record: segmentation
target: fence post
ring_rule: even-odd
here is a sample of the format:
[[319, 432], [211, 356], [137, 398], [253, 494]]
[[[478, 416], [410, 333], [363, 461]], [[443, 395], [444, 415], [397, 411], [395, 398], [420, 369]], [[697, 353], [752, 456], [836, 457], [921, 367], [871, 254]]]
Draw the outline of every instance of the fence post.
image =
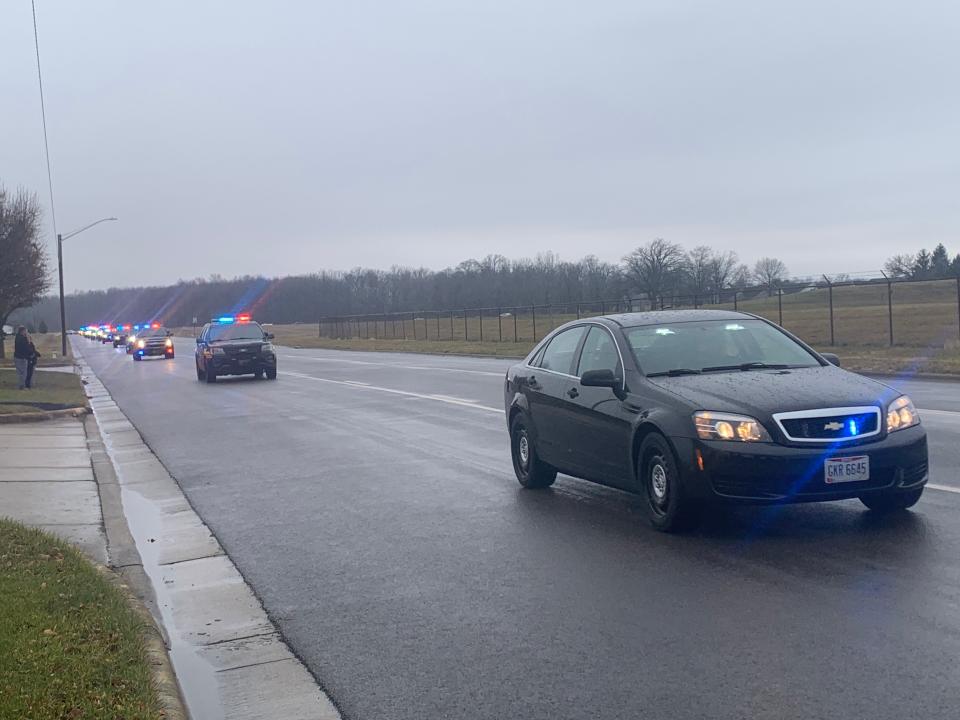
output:
[[605, 301], [601, 301], [600, 305], [601, 311], [601, 315], [605, 315], [606, 314], [605, 309]]
[[498, 315], [498, 341], [502, 343], [502, 309], [498, 307], [497, 311]]
[[465, 342], [469, 341], [468, 330], [468, 321], [467, 310], [465, 309], [463, 310], [464, 326], [464, 338]]
[[480, 342], [483, 343], [483, 309], [482, 307], [478, 309], [479, 316], [480, 334]]
[[577, 318], [578, 320], [581, 319], [581, 304], [579, 303], [577, 303]]
[[411, 312], [411, 318], [413, 334], [413, 340], [415, 341], [417, 340], [416, 321], [415, 322], [416, 312]]
[[428, 323], [426, 315], [426, 312], [422, 312], [425, 332], [424, 335], [424, 340], [429, 340], [429, 334]]
[[782, 287], [778, 287], [778, 323], [782, 328], [783, 324], [782, 298]]
[[736, 312], [738, 309], [738, 290], [734, 290], [734, 308]]
[[547, 334], [551, 331], [553, 327], [552, 312], [552, 305], [547, 305], [548, 313], [548, 325]]
[[659, 299], [660, 309], [661, 311], [664, 310], [664, 299], [662, 294]]
[[888, 297], [888, 318], [889, 340], [890, 347], [894, 347], [894, 335], [892, 309], [892, 284], [888, 279], [887, 283]]
[[437, 311], [436, 317], [437, 335], [437, 341], [441, 340], [440, 339], [440, 315], [441, 315], [440, 311]]
[[831, 347], [835, 345], [834, 324], [834, 318], [833, 295], [832, 291], [833, 289], [833, 285], [827, 276], [823, 275], [824, 278], [828, 285], [829, 318], [830, 320], [830, 343]]
[[517, 322], [517, 308], [513, 308], [514, 331], [514, 343], [518, 342], [518, 336], [517, 338], [518, 333]]
[[960, 329], [960, 276], [958, 276], [956, 281], [957, 285], [957, 291], [958, 313], [958, 329]]
[[532, 320], [533, 340], [535, 344], [537, 339], [536, 326], [536, 312], [535, 305], [531, 305]]
[[453, 340], [454, 336], [454, 312], [452, 309], [450, 312], [450, 339]]

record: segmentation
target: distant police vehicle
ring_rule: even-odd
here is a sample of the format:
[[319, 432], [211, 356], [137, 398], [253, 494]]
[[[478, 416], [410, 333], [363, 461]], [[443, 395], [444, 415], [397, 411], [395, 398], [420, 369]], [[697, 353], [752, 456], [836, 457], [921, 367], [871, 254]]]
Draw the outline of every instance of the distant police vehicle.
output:
[[220, 316], [205, 325], [196, 341], [197, 345], [195, 355], [197, 380], [213, 383], [219, 376], [252, 374], [259, 378], [275, 379], [277, 374], [276, 354], [273, 345], [269, 342], [274, 336], [263, 329], [259, 323], [252, 321], [249, 314]]
[[117, 325], [114, 330], [113, 337], [113, 347], [116, 348], [127, 345], [126, 344], [131, 325]]
[[153, 323], [149, 327], [140, 330], [136, 336], [135, 344], [131, 352], [134, 361], [140, 361], [145, 357], [163, 357], [167, 359], [174, 359], [175, 355], [174, 343], [172, 339], [172, 332], [163, 327], [158, 323]]

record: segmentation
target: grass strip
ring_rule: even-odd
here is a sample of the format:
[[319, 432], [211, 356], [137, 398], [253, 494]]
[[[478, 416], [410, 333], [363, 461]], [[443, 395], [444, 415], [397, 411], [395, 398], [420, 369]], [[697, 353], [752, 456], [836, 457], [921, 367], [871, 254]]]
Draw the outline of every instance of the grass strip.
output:
[[85, 406], [87, 402], [79, 376], [72, 373], [35, 371], [33, 378], [33, 388], [19, 391], [17, 375], [14, 369], [0, 368], [0, 414], [31, 412], [42, 412], [46, 410], [64, 409]]
[[145, 652], [143, 622], [108, 578], [67, 543], [48, 534], [0, 518], [0, 718], [29, 718], [33, 720], [76, 720], [87, 718], [110, 720], [149, 720], [163, 717]]

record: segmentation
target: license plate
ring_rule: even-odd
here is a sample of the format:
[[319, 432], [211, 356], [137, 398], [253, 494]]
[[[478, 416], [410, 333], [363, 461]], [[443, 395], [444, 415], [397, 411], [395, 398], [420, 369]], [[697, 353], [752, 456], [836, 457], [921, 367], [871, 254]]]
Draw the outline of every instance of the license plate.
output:
[[847, 457], [829, 458], [825, 461], [825, 484], [866, 481], [870, 479], [869, 464], [869, 457], [865, 455]]

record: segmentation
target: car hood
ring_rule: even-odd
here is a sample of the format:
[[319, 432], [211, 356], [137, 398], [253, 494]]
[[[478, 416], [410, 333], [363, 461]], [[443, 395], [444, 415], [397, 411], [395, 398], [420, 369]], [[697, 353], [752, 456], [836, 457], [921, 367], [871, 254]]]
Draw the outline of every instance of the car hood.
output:
[[883, 383], [831, 366], [780, 370], [761, 370], [722, 372], [686, 376], [649, 378], [649, 382], [686, 400], [693, 410], [707, 410], [750, 414], [761, 419], [774, 413], [822, 408], [873, 405], [883, 407], [900, 394]]

